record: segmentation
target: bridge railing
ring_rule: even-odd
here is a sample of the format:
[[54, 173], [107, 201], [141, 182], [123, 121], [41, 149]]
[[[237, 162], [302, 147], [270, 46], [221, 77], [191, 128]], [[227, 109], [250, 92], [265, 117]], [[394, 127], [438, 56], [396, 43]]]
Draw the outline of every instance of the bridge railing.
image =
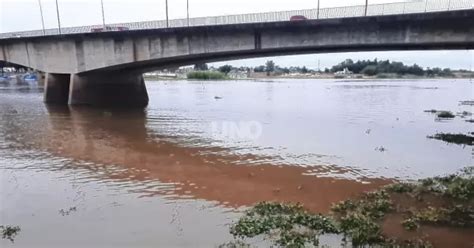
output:
[[[205, 17], [201, 17], [186, 19], [175, 19], [167, 21], [165, 20], [110, 24], [106, 26], [117, 27], [126, 27], [132, 30], [155, 29], [194, 26], [204, 26], [236, 24], [274, 22], [283, 21], [289, 21], [292, 16], [298, 15], [302, 15], [309, 19], [322, 19], [341, 18], [366, 16], [376, 16], [444, 11], [467, 9], [474, 9], [474, 0], [413, 0], [409, 2], [403, 2], [380, 4], [351, 6], [315, 9], [310, 9], [286, 11], [244, 14], [236, 15]], [[59, 29], [50, 29], [4, 33], [0, 33], [0, 39], [20, 37], [30, 37], [48, 35], [59, 35]], [[101, 28], [103, 25], [94, 25], [92, 26], [70, 27], [61, 28], [61, 34], [66, 34], [87, 33], [96, 28]]]

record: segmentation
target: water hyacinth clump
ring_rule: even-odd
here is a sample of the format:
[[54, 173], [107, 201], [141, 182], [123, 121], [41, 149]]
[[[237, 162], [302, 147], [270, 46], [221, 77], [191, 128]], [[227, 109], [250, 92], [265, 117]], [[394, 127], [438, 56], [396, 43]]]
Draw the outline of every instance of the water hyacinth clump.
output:
[[308, 213], [300, 204], [289, 204], [271, 203], [263, 202], [258, 204], [253, 208], [247, 211], [243, 217], [231, 227], [231, 232], [235, 237], [244, 238], [251, 238], [262, 234], [276, 237], [275, 244], [290, 247], [301, 247], [307, 244], [311, 244], [317, 246], [319, 242], [318, 236], [325, 233], [340, 233], [332, 219], [322, 215], [315, 215]]
[[2, 226], [4, 225], [0, 226], [0, 231], [2, 234], [2, 239], [7, 239], [11, 241], [11, 242], [15, 242], [14, 241], [15, 236], [21, 231], [20, 227], [16, 226]]
[[[251, 238], [261, 235], [268, 237], [279, 247], [300, 247], [317, 246], [319, 242], [319, 236], [323, 234], [340, 234], [344, 237], [343, 242], [351, 242], [353, 246], [393, 246], [428, 247], [432, 245], [422, 237], [406, 240], [395, 237], [388, 237], [384, 234], [383, 223], [389, 213], [402, 215], [405, 219], [399, 224], [410, 232], [424, 225], [431, 225], [443, 227], [470, 228], [474, 227], [474, 167], [468, 167], [455, 174], [424, 179], [413, 182], [394, 183], [376, 191], [362, 194], [356, 199], [349, 199], [333, 205], [331, 214], [325, 215], [308, 213], [300, 204], [261, 203], [246, 212], [231, 228], [231, 234], [239, 238]], [[435, 200], [440, 204], [435, 207], [431, 206], [431, 201], [424, 201], [425, 196]], [[410, 204], [413, 200], [417, 202], [416, 207]], [[405, 201], [409, 203], [400, 202], [400, 198]]]
[[454, 199], [454, 200], [469, 201], [474, 199], [474, 167], [468, 167], [455, 174], [430, 178], [419, 180], [420, 183], [418, 191], [428, 191], [447, 197]]
[[437, 113], [437, 117], [440, 118], [455, 118], [455, 116], [452, 112], [448, 111], [441, 111]]
[[363, 194], [361, 198], [357, 200], [347, 200], [334, 205], [332, 210], [342, 232], [346, 236], [351, 239], [353, 245], [374, 244], [378, 244], [386, 242], [386, 240], [382, 234], [382, 230], [379, 224], [379, 220], [392, 210], [392, 204], [388, 193], [384, 190], [378, 190], [380, 191], [371, 192]]
[[433, 109], [429, 109], [431, 110], [426, 110], [423, 112], [434, 114], [436, 114], [437, 118], [445, 119], [448, 118], [455, 118], [455, 116], [451, 111], [439, 110]]
[[428, 136], [428, 138], [433, 139], [440, 140], [444, 141], [448, 143], [452, 143], [460, 145], [466, 145], [470, 146], [474, 145], [474, 136], [463, 134], [456, 134], [442, 133], [438, 133], [433, 136]]

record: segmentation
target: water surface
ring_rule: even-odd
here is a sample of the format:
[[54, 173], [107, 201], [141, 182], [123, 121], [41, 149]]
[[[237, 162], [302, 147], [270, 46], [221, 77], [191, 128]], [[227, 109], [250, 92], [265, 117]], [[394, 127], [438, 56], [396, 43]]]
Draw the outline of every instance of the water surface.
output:
[[[412, 179], [454, 172], [472, 163], [472, 149], [425, 138], [438, 132], [468, 133], [473, 125], [458, 117], [453, 120], [438, 120], [424, 109], [449, 110], [455, 112], [472, 111], [472, 106], [459, 105], [459, 101], [472, 100], [472, 83], [468, 80], [370, 81], [298, 80], [271, 80], [267, 81], [229, 81], [217, 82], [181, 81], [147, 82], [150, 104], [145, 110], [97, 109], [81, 107], [47, 106], [42, 103], [42, 88], [26, 84], [2, 83], [0, 89], [0, 223], [19, 225], [22, 231], [13, 245], [4, 240], [0, 241], [1, 246], [24, 247], [131, 247], [212, 247], [232, 239], [227, 226], [237, 219], [244, 208], [260, 201], [301, 202], [314, 212], [327, 212], [333, 203], [398, 179]], [[249, 132], [242, 131], [247, 124], [257, 128]], [[241, 129], [225, 129], [230, 126]]]

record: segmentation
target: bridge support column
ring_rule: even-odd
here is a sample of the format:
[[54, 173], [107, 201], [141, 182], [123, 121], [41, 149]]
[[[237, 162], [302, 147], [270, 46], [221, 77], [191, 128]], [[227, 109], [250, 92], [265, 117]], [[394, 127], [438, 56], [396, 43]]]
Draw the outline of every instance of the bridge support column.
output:
[[104, 73], [84, 74], [74, 74], [70, 76], [69, 105], [76, 105], [109, 106], [114, 107], [146, 107], [148, 104], [148, 96], [144, 80], [141, 74], [121, 72], [108, 73]]
[[59, 74], [47, 73], [45, 78], [44, 97], [44, 103], [61, 104], [67, 104], [68, 100], [70, 80], [70, 74]]

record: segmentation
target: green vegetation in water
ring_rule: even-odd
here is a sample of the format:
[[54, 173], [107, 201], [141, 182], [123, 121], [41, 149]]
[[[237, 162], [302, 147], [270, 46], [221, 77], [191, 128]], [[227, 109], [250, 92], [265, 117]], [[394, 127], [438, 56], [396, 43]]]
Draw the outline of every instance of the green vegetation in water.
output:
[[470, 146], [474, 145], [474, 136], [462, 134], [456, 134], [442, 133], [438, 133], [433, 136], [428, 136], [428, 138], [433, 139], [441, 140], [446, 142], [448, 143], [452, 143], [460, 145], [466, 145]]
[[457, 114], [462, 117], [472, 116], [472, 113], [468, 111], [464, 111]]
[[233, 241], [222, 244], [217, 247], [219, 248], [251, 248], [252, 246], [240, 240], [236, 240], [238, 241]]
[[412, 212], [411, 211], [411, 216], [403, 221], [404, 227], [408, 230], [414, 230], [418, 228], [421, 223], [426, 224], [439, 224], [451, 226], [462, 227], [474, 227], [474, 209], [470, 206], [456, 205], [458, 206], [454, 206], [446, 208], [442, 208], [428, 207], [428, 208]]
[[458, 173], [446, 176], [429, 178], [425, 179], [421, 179], [414, 189], [415, 192], [419, 193], [426, 192], [430, 192], [440, 196], [446, 197], [455, 200], [467, 201], [474, 199], [474, 167], [466, 167]]
[[474, 106], [474, 100], [467, 100], [465, 101], [460, 101], [460, 105]]
[[448, 111], [441, 111], [437, 113], [437, 117], [440, 118], [455, 118], [455, 116], [452, 112]]
[[331, 218], [321, 215], [310, 214], [300, 205], [272, 203], [263, 202], [258, 204], [246, 212], [244, 216], [234, 225], [232, 226], [230, 231], [235, 237], [244, 238], [251, 238], [262, 234], [274, 237], [276, 245], [291, 247], [300, 247], [306, 244], [310, 244], [317, 246], [319, 241], [318, 236], [325, 233], [339, 233], [339, 230]]
[[0, 226], [0, 230], [2, 234], [2, 239], [7, 239], [11, 241], [11, 242], [15, 242], [14, 241], [15, 236], [21, 231], [20, 227], [16, 226]]
[[221, 80], [228, 79], [228, 78], [225, 74], [220, 72], [206, 71], [195, 71], [187, 74], [187, 78], [189, 79], [208, 80]]
[[[399, 240], [395, 237], [386, 237], [383, 232], [382, 224], [388, 213], [401, 214], [405, 217], [400, 224], [407, 230], [414, 230], [423, 225], [446, 226], [453, 226], [466, 228], [474, 227], [474, 167], [468, 167], [456, 174], [440, 177], [429, 178], [413, 182], [405, 182], [392, 184], [376, 191], [362, 194], [359, 198], [346, 200], [333, 205], [331, 215], [325, 215], [309, 213], [300, 205], [261, 202], [249, 210], [231, 227], [230, 232], [237, 238], [251, 238], [262, 235], [274, 242], [274, 245], [284, 247], [303, 247], [319, 245], [319, 236], [323, 234], [340, 234], [344, 236], [343, 242], [347, 239], [352, 242], [353, 246], [377, 245], [384, 246], [396, 246], [401, 244], [412, 247], [427, 247], [431, 246], [422, 236], [411, 240]], [[414, 207], [408, 203], [403, 206], [404, 201], [393, 197], [396, 195], [420, 202]], [[424, 197], [430, 196], [440, 202], [436, 208], [431, 206], [429, 201], [423, 201]]]
[[438, 110], [432, 109], [430, 110], [426, 110], [423, 112], [429, 113], [436, 114], [438, 118], [454, 118], [456, 117], [452, 112], [448, 111]]

